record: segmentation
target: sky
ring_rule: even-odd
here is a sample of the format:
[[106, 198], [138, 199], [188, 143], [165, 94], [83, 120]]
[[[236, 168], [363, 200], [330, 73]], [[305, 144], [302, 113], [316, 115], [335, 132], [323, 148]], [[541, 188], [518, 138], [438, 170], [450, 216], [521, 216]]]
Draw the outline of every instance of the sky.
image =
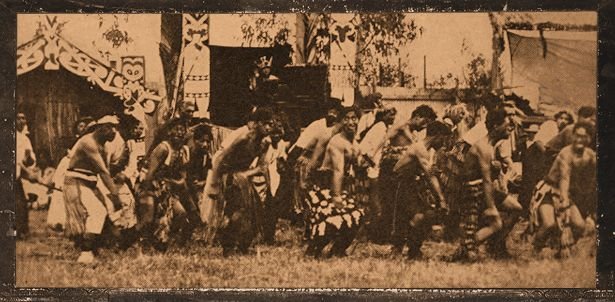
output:
[[[430, 83], [449, 73], [461, 79], [465, 73], [464, 69], [474, 55], [483, 54], [487, 60], [487, 69], [491, 66], [491, 27], [487, 13], [408, 13], [406, 18], [413, 19], [416, 25], [423, 29], [416, 39], [404, 47], [401, 51], [401, 61], [408, 65], [407, 71], [416, 77], [416, 86], [422, 86], [423, 80], [423, 57], [426, 56], [426, 66], [427, 82]], [[230, 46], [246, 46], [242, 38], [241, 25], [252, 16], [237, 14], [211, 14], [210, 19], [210, 41], [211, 45]], [[537, 23], [549, 21], [556, 23], [583, 24], [597, 24], [597, 16], [595, 12], [544, 12], [542, 13], [508, 13], [517, 15], [522, 14]], [[76, 44], [90, 50], [101, 45], [94, 45], [89, 42], [83, 46], [80, 42], [93, 34], [100, 34], [97, 27], [99, 17], [95, 15], [74, 15], [69, 18], [80, 26], [67, 26], [64, 30], [64, 34], [71, 37]], [[25, 42], [32, 36], [38, 18], [32, 15], [26, 16], [22, 15], [18, 20], [18, 44]], [[144, 36], [156, 39], [159, 35], [159, 25], [153, 24], [145, 28], [130, 28], [135, 43], [141, 43]], [[293, 24], [296, 20], [296, 14], [277, 14], [277, 19], [290, 25], [290, 40], [295, 39], [295, 32]], [[136, 16], [129, 16], [131, 21], [136, 21], [142, 17]], [[466, 44], [467, 50], [462, 54], [462, 44]], [[134, 47], [140, 50], [144, 47]], [[254, 44], [251, 46], [263, 46]]]
[[[409, 14], [407, 18], [412, 18], [417, 26], [423, 28], [423, 32], [415, 40], [410, 43], [402, 53], [402, 60], [406, 61], [413, 75], [417, 76], [417, 86], [422, 86], [423, 80], [423, 60], [426, 55], [426, 67], [427, 82], [430, 83], [449, 73], [458, 78], [463, 78], [463, 69], [470, 61], [473, 55], [483, 54], [490, 65], [491, 57], [491, 27], [487, 13], [424, 13], [422, 14]], [[468, 47], [465, 54], [461, 52], [463, 43]]]

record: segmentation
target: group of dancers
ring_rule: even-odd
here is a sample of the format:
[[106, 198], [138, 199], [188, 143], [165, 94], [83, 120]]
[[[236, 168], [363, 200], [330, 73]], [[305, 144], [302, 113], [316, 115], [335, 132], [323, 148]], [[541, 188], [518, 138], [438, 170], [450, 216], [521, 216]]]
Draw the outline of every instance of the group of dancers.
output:
[[205, 242], [222, 245], [224, 256], [248, 253], [257, 238], [268, 244], [275, 243], [276, 222], [282, 217], [290, 218], [304, 233], [306, 255], [313, 257], [344, 256], [358, 236], [379, 244], [390, 244], [392, 254], [406, 253], [409, 259], [420, 259], [423, 242], [428, 239], [436, 225], [443, 226], [447, 239], [459, 245], [451, 260], [472, 262], [480, 259], [479, 246], [485, 243], [487, 252], [495, 258], [510, 258], [505, 240], [516, 223], [529, 220], [527, 233], [534, 233], [534, 250], [538, 253], [550, 243], [563, 251], [587, 232], [596, 214], [595, 108], [581, 107], [574, 123], [572, 114], [564, 111], [543, 123], [536, 132], [533, 127], [523, 127], [520, 110], [511, 102], [502, 101], [488, 105], [481, 118], [474, 117], [463, 103], [449, 105], [440, 116], [428, 105], [419, 105], [404, 122], [399, 120], [396, 108], [382, 104], [376, 96], [371, 108], [345, 107], [338, 100], [328, 99], [324, 117], [309, 124], [295, 139], [284, 110], [266, 106], [254, 108], [245, 125], [226, 134], [224, 140], [213, 150], [212, 124], [193, 119], [190, 103], [184, 104], [181, 115], [171, 119], [158, 130], [151, 148], [135, 153], [135, 138], [123, 137], [115, 161], [110, 146], [117, 139], [120, 122], [114, 115], [92, 121], [68, 153], [62, 188], [66, 206], [65, 234], [73, 238], [81, 252], [78, 262], [91, 263], [107, 228], [120, 239], [116, 242], [125, 247], [138, 244], [162, 250], [173, 244], [182, 245], [190, 241], [196, 230], [202, 230]]

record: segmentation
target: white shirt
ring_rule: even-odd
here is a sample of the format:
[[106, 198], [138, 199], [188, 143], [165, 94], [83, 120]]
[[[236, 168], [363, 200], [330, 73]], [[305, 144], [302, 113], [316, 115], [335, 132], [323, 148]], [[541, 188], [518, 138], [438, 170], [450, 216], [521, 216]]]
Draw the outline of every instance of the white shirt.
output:
[[317, 142], [317, 137], [323, 133], [323, 132], [330, 133], [333, 127], [327, 127], [326, 120], [327, 119], [323, 118], [313, 122], [304, 129], [294, 146], [299, 147], [305, 150], [310, 150], [314, 148]]
[[375, 110], [376, 112], [375, 108], [374, 110], [367, 113], [363, 114], [359, 120], [357, 127], [357, 140], [362, 132], [373, 124], [375, 120]]
[[116, 133], [115, 138], [111, 141], [105, 143], [104, 149], [107, 156], [106, 160], [108, 167], [112, 163], [118, 163], [125, 151], [125, 142], [119, 133]]
[[20, 131], [22, 132], [17, 131], [16, 136], [16, 176], [19, 180], [21, 173], [21, 166], [17, 163], [22, 163], [25, 159], [27, 151], [29, 150], [32, 157], [35, 162], [36, 159], [30, 139], [26, 136], [26, 131]]
[[548, 120], [541, 124], [539, 130], [536, 134], [533, 141], [536, 142], [536, 141], [540, 141], [544, 144], [548, 143], [551, 139], [552, 139], [559, 133], [559, 129], [557, 125], [557, 122], [553, 120]]
[[384, 122], [379, 122], [372, 127], [367, 133], [361, 142], [359, 147], [361, 154], [366, 155], [375, 163], [378, 164], [380, 161], [382, 154], [382, 149], [385, 145], [386, 141], [387, 128]]
[[268, 169], [270, 182], [270, 186], [269, 186], [272, 196], [276, 196], [277, 191], [279, 187], [281, 178], [278, 172], [278, 166], [277, 166], [279, 158], [286, 159], [287, 155], [286, 150], [288, 146], [288, 142], [281, 140], [278, 144], [277, 148], [275, 148], [270, 144], [268, 149], [264, 156], [266, 161], [268, 164]]

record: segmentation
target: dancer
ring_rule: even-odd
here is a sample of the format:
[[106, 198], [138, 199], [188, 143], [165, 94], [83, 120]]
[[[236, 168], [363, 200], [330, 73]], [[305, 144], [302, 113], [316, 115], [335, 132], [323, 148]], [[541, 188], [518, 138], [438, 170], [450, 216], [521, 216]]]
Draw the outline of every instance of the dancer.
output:
[[[530, 220], [533, 226], [538, 228], [534, 240], [534, 250], [539, 253], [545, 245], [548, 237], [558, 230], [562, 232], [569, 225], [572, 229], [575, 241], [582, 236], [585, 229], [585, 221], [587, 217], [592, 218], [595, 222], [596, 208], [596, 154], [589, 146], [593, 136], [593, 126], [586, 122], [578, 122], [573, 127], [573, 143], [563, 148], [559, 153], [553, 165], [543, 181], [538, 183], [534, 192], [530, 209]], [[560, 245], [571, 244], [564, 242], [560, 242]], [[566, 246], [560, 246], [561, 252]]]
[[310, 206], [310, 235], [309, 244], [306, 254], [317, 257], [321, 256], [323, 250], [329, 243], [333, 242], [329, 256], [345, 256], [347, 249], [355, 238], [364, 213], [358, 206], [355, 199], [357, 189], [355, 181], [358, 165], [359, 150], [355, 138], [358, 120], [360, 116], [359, 108], [353, 107], [344, 108], [341, 123], [341, 132], [337, 134], [329, 141], [321, 168], [315, 173], [313, 189], [308, 192], [308, 202]]
[[273, 111], [266, 107], [258, 107], [251, 115], [247, 124], [233, 132], [222, 144], [221, 149], [217, 151], [213, 158], [212, 170], [208, 173], [205, 188], [199, 207], [202, 221], [208, 224], [209, 229], [205, 239], [212, 242], [217, 232], [223, 248], [223, 255], [228, 256], [236, 251], [243, 254], [247, 253], [250, 246], [258, 231], [262, 226], [262, 209], [258, 195], [251, 180], [254, 175], [265, 173], [267, 168], [261, 160], [254, 168], [249, 168], [255, 159], [261, 157], [270, 145], [266, 139], [273, 127]]

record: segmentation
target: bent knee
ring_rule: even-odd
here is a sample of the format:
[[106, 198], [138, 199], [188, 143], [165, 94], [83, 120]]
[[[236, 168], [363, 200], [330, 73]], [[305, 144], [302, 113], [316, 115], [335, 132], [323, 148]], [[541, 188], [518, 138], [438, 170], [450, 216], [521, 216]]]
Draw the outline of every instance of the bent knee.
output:
[[548, 221], [543, 221], [541, 225], [543, 229], [550, 230], [556, 228], [556, 222], [553, 220], [546, 220]]
[[503, 223], [502, 218], [498, 216], [499, 217], [494, 218], [494, 219], [490, 226], [491, 226], [492, 229], [494, 229], [494, 231], [498, 231], [502, 229], [503, 227]]

